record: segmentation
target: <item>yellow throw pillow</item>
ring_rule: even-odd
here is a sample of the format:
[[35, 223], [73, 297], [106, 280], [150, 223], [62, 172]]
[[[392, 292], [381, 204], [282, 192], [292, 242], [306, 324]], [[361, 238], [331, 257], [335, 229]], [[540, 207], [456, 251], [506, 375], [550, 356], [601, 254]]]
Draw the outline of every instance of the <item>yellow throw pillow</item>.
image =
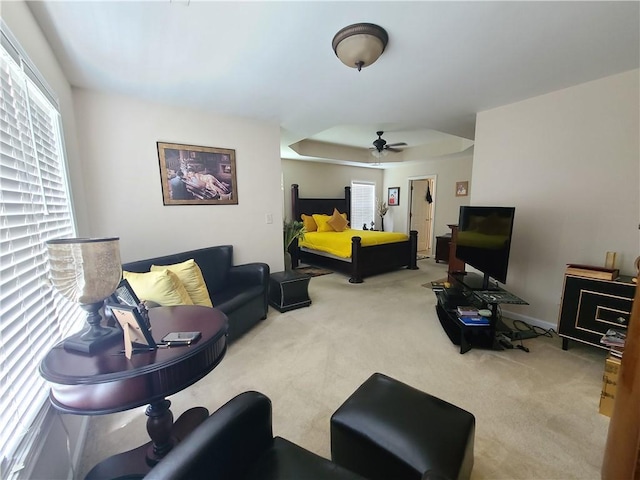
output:
[[306, 232], [313, 232], [317, 231], [317, 225], [315, 221], [312, 216], [304, 215], [306, 214], [301, 214], [301, 218], [303, 222]]
[[331, 216], [323, 214], [313, 214], [312, 216], [317, 225], [317, 232], [330, 232], [335, 230], [327, 223], [331, 218]]
[[144, 273], [123, 271], [123, 278], [127, 280], [139, 299], [142, 301], [147, 300], [157, 303], [162, 306], [193, 305], [193, 301], [180, 281], [177, 275], [166, 269]]
[[176, 274], [189, 295], [194, 304], [197, 305], [212, 307], [212, 302], [209, 295], [201, 270], [193, 258], [181, 263], [170, 265], [151, 265], [151, 272], [166, 269]]
[[345, 230], [349, 222], [346, 219], [346, 214], [341, 214], [338, 210], [334, 208], [333, 214], [327, 222], [327, 224], [331, 226], [336, 232], [341, 232]]

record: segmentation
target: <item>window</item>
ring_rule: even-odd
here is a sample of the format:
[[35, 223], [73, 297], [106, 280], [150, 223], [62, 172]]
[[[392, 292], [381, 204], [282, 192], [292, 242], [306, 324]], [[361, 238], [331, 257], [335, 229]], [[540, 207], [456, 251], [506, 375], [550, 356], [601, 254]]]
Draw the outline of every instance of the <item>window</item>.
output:
[[5, 478], [11, 478], [27, 459], [31, 444], [40, 427], [35, 420], [43, 417], [48, 408], [48, 388], [38, 371], [41, 358], [56, 343], [83, 325], [84, 316], [79, 306], [68, 302], [47, 286], [48, 266], [45, 242], [51, 239], [75, 236], [75, 228], [66, 176], [60, 118], [56, 100], [4, 25], [2, 23], [2, 45], [0, 49], [0, 374], [0, 424], [4, 425], [0, 432], [1, 469]]
[[351, 217], [350, 222], [351, 228], [358, 229], [363, 229], [363, 225], [366, 224], [367, 228], [371, 228], [371, 222], [375, 222], [375, 184], [372, 183], [352, 181], [351, 186]]

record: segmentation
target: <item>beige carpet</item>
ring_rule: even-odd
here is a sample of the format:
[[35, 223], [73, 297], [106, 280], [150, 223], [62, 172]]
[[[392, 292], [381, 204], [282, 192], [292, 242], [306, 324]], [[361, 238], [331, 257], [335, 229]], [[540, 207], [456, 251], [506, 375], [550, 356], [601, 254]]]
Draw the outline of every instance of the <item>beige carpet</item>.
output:
[[[226, 357], [216, 369], [196, 384], [171, 398], [174, 417], [192, 406], [202, 405], [213, 411], [238, 393], [256, 389], [273, 399], [275, 433], [325, 457], [330, 457], [329, 418], [344, 400], [373, 372], [382, 372], [468, 410], [476, 416], [475, 461], [472, 479], [598, 479], [609, 420], [598, 413], [598, 407], [605, 352], [595, 348], [573, 344], [568, 351], [562, 351], [560, 338], [540, 338], [524, 341], [531, 353], [519, 350], [491, 351], [474, 349], [461, 356], [442, 329], [434, 312], [434, 294], [421, 285], [445, 276], [446, 266], [427, 258], [418, 262], [420, 269], [415, 271], [402, 270], [367, 279], [360, 285], [349, 284], [346, 276], [337, 273], [311, 279], [309, 289], [313, 303], [310, 307], [283, 313], [270, 309], [267, 319], [230, 347]], [[83, 478], [90, 467], [112, 454], [130, 449], [147, 441], [144, 406], [131, 411], [91, 418], [91, 425], [79, 478]]]

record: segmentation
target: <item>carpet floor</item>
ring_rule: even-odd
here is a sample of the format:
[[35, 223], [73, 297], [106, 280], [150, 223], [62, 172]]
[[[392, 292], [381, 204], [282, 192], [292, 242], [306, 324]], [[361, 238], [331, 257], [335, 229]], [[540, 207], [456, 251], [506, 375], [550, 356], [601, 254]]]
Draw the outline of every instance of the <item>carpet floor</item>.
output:
[[[213, 412], [238, 393], [257, 389], [273, 401], [273, 432], [321, 456], [330, 457], [329, 417], [349, 395], [374, 372], [381, 372], [465, 409], [476, 416], [475, 457], [472, 479], [599, 479], [609, 419], [598, 413], [605, 351], [573, 342], [568, 351], [562, 351], [559, 337], [524, 340], [530, 353], [518, 349], [499, 351], [473, 349], [462, 356], [446, 335], [435, 314], [435, 294], [421, 285], [446, 277], [446, 267], [429, 259], [418, 261], [419, 270], [401, 270], [365, 279], [364, 284], [348, 284], [348, 277], [338, 273], [311, 278], [309, 289], [312, 306], [282, 313], [270, 308], [268, 318], [231, 345], [221, 364], [197, 383], [170, 398], [175, 418], [192, 406], [203, 405]], [[145, 407], [91, 418], [78, 478], [83, 478], [92, 466], [113, 454], [136, 447], [147, 441]]]

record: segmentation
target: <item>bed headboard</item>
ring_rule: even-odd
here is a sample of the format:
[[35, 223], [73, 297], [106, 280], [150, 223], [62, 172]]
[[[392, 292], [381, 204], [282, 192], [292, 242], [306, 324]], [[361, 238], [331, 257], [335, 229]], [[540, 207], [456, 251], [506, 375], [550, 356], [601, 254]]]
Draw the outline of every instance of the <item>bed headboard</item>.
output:
[[350, 213], [351, 199], [351, 187], [346, 185], [344, 198], [300, 198], [299, 193], [299, 187], [296, 183], [291, 185], [292, 220], [301, 220], [301, 214], [311, 215], [324, 213], [329, 215], [333, 214], [334, 207], [341, 213], [346, 213], [349, 221], [351, 217]]

